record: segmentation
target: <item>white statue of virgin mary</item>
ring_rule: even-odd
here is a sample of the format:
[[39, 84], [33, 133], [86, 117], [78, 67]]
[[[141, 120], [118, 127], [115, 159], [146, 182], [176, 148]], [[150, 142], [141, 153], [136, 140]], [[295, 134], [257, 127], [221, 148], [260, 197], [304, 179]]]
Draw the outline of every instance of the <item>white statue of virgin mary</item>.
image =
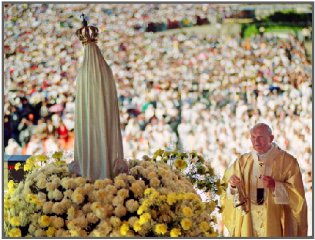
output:
[[76, 85], [75, 114], [75, 126], [74, 161], [71, 168], [76, 168], [78, 173], [82, 176], [91, 180], [108, 178], [112, 178], [120, 172], [127, 172], [127, 165], [123, 158], [123, 149], [120, 125], [119, 110], [115, 83], [112, 71], [104, 59], [96, 43], [98, 32], [98, 28], [91, 26], [87, 26], [87, 22], [83, 18], [83, 27], [77, 30], [76, 34], [84, 46], [84, 55], [83, 62], [78, 74]]

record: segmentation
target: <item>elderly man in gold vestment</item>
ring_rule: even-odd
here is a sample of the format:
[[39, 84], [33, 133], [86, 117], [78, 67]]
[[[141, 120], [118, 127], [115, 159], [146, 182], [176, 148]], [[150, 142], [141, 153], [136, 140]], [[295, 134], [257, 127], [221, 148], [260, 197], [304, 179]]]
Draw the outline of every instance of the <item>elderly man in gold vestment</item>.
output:
[[223, 179], [227, 184], [226, 192], [222, 196], [221, 201], [223, 209], [222, 219], [231, 237], [302, 237], [307, 235], [307, 208], [304, 189], [300, 169], [297, 160], [287, 152], [279, 148], [273, 141], [274, 137], [270, 128], [267, 124], [261, 123], [257, 123], [251, 130], [251, 140], [254, 150], [253, 152], [244, 154], [238, 159], [226, 171]]

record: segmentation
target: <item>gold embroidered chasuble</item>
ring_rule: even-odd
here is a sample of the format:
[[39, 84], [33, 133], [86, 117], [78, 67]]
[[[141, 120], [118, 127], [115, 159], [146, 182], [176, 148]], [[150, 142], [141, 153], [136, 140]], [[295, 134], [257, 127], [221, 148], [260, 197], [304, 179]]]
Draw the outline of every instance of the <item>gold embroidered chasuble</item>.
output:
[[[265, 189], [265, 196], [263, 205], [257, 205], [255, 201], [257, 199], [252, 199], [256, 192], [256, 188], [253, 187], [252, 179], [255, 175], [254, 170], [254, 166], [257, 160], [257, 155], [250, 153], [242, 155], [239, 159], [234, 162], [232, 166], [227, 169], [223, 178], [224, 182], [228, 183], [229, 178], [234, 174], [241, 178], [245, 193], [249, 199], [249, 212], [245, 213], [240, 207], [234, 208], [233, 199], [226, 193], [222, 194], [221, 201], [223, 209], [222, 215], [222, 219], [229, 232], [230, 236], [237, 237], [255, 237], [264, 235], [266, 237], [284, 237], [288, 236], [295, 237], [307, 235], [307, 209], [303, 184], [301, 174], [297, 160], [292, 156], [275, 145], [274, 149], [272, 154], [266, 163], [269, 169], [268, 174], [281, 186], [285, 189], [284, 191], [287, 196], [287, 201], [282, 201], [269, 189]], [[264, 229], [257, 229], [260, 225]]]

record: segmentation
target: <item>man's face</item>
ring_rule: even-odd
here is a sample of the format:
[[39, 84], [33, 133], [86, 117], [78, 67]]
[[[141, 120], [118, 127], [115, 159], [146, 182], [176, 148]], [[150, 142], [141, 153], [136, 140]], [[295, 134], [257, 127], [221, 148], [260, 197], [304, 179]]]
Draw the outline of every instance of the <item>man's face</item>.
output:
[[264, 127], [258, 127], [254, 129], [253, 129], [251, 133], [251, 141], [254, 149], [260, 154], [266, 153], [270, 148], [271, 146], [271, 144], [274, 138], [274, 136], [268, 132], [268, 130]]

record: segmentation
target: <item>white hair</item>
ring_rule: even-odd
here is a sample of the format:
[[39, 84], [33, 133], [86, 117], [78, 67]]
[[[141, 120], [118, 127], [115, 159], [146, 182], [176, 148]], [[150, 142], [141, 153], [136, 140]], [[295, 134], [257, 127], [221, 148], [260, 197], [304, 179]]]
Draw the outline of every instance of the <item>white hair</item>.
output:
[[268, 124], [264, 123], [258, 123], [254, 125], [250, 130], [251, 133], [254, 129], [255, 129], [259, 127], [261, 127], [265, 128], [268, 132], [268, 134], [269, 132], [271, 136], [272, 134], [272, 130]]

